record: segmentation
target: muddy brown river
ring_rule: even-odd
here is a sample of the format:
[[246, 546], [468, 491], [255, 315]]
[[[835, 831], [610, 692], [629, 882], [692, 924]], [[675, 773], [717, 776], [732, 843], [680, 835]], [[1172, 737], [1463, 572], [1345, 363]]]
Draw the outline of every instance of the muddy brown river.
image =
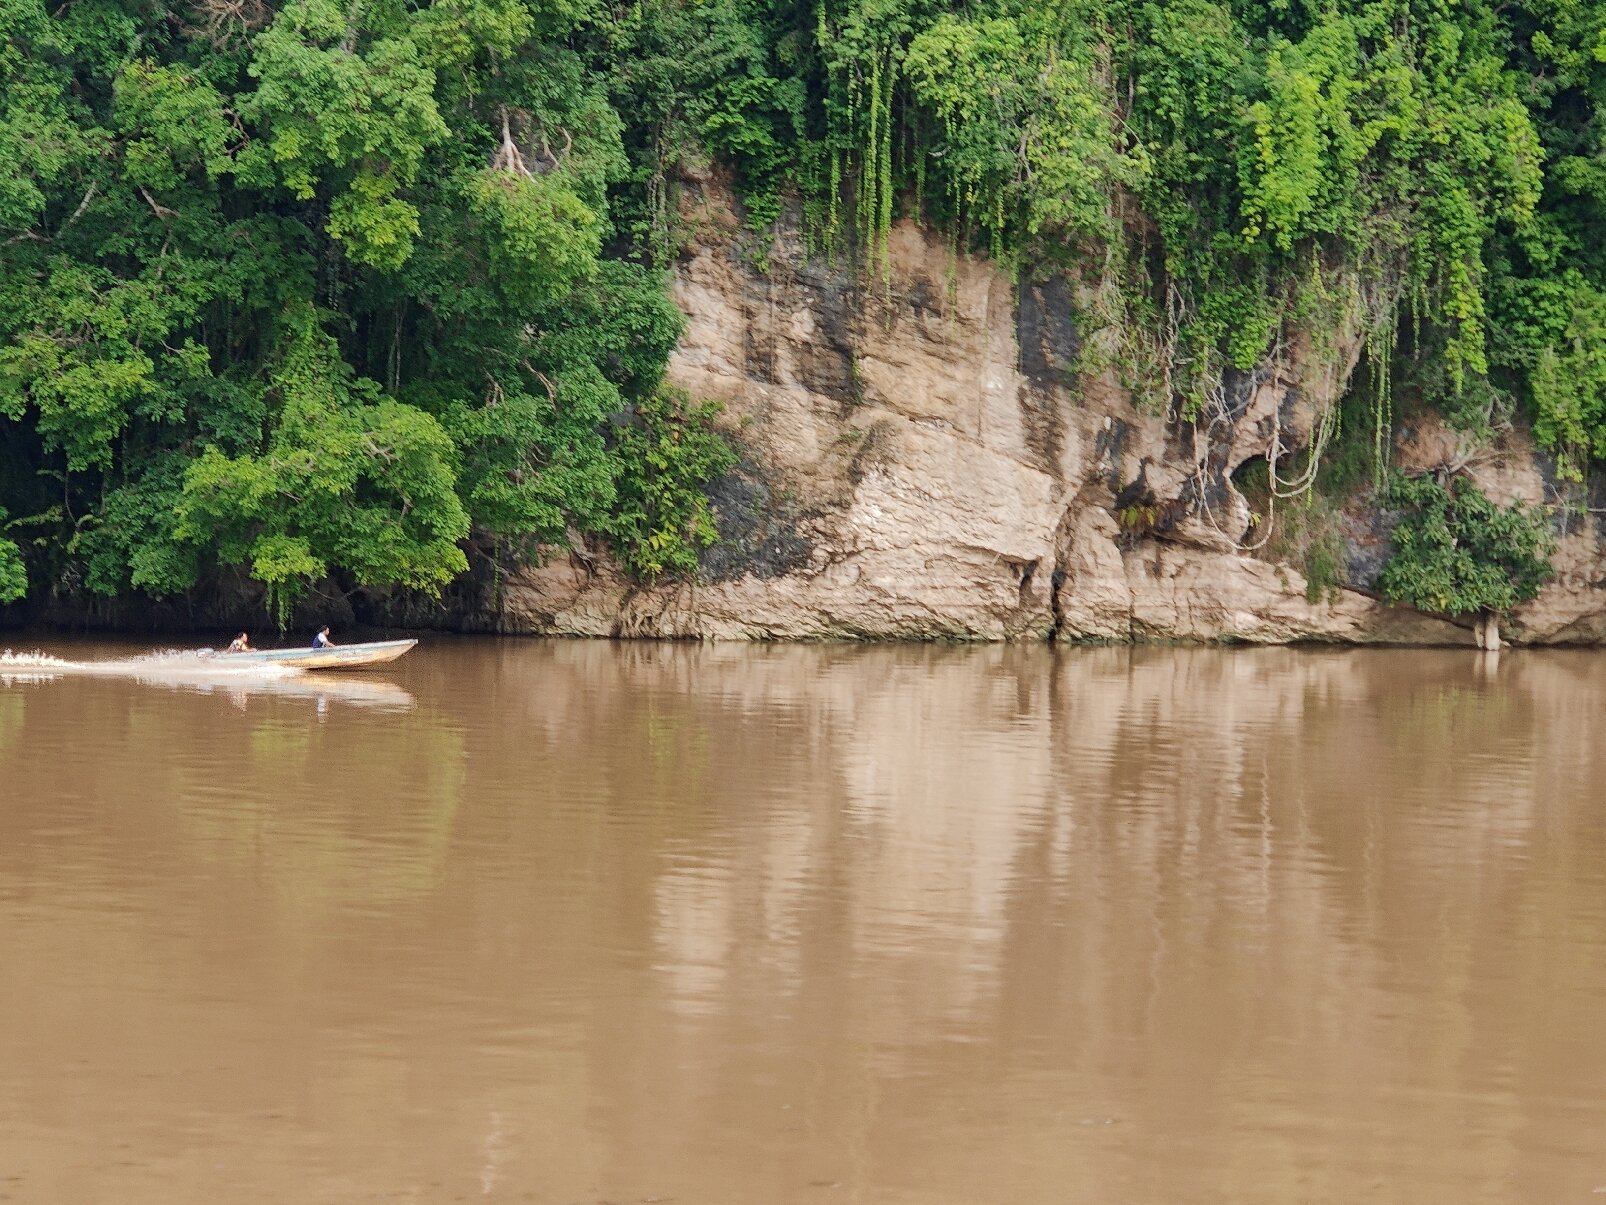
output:
[[354, 1202], [540, 1202], [552, 1205], [1030, 1205], [1579, 1202], [1606, 1201], [1606, 655], [1583, 651], [1385, 651], [680, 646], [435, 638], [384, 671], [341, 677], [230, 672], [129, 646], [0, 638], [62, 659], [0, 658], [0, 1201], [72, 1205], [317, 1205]]

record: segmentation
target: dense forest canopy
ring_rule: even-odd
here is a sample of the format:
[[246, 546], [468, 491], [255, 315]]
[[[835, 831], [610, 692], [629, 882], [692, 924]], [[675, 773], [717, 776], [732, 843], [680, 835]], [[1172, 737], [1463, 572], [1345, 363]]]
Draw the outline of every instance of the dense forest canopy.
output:
[[0, 0], [0, 573], [0, 598], [26, 591], [159, 596], [250, 582], [281, 615], [310, 587], [437, 592], [476, 559], [505, 564], [575, 531], [603, 541], [639, 576], [691, 572], [711, 530], [701, 484], [731, 460], [700, 409], [660, 385], [680, 324], [662, 277], [676, 249], [675, 179], [684, 160], [714, 158], [730, 171], [756, 231], [796, 199], [811, 248], [882, 272], [889, 224], [906, 215], [946, 229], [957, 251], [1064, 269], [1085, 283], [1089, 355], [1117, 365], [1141, 395], [1189, 420], [1209, 409], [1225, 371], [1274, 356], [1296, 329], [1319, 342], [1342, 328], [1366, 339], [1380, 424], [1400, 383], [1462, 425], [1489, 426], [1523, 407], [1568, 476], [1606, 452], [1606, 5], [1580, 0], [1334, 0], [1064, 0], [700, 0]]

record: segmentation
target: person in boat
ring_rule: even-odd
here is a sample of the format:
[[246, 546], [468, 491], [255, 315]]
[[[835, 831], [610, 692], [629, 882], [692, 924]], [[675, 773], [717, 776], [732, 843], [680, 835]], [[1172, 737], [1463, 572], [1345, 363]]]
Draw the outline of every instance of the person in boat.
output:
[[318, 631], [313, 640], [312, 645], [312, 649], [320, 649], [333, 647], [334, 643], [329, 637], [330, 627], [324, 626]]
[[247, 634], [241, 631], [233, 640], [228, 647], [227, 652], [232, 653], [242, 653], [252, 651]]

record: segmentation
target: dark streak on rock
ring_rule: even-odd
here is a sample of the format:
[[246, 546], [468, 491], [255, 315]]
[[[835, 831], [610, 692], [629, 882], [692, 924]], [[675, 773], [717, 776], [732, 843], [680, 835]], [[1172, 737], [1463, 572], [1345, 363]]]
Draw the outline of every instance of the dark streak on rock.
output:
[[1074, 323], [1072, 300], [1068, 284], [1061, 276], [1044, 280], [1023, 282], [1018, 291], [1016, 320], [1020, 371], [1035, 386], [1048, 392], [1056, 388], [1075, 389], [1077, 382], [1076, 366], [1080, 350], [1080, 339]]
[[764, 579], [778, 577], [808, 565], [813, 548], [798, 528], [796, 510], [784, 495], [777, 497], [756, 459], [745, 455], [735, 468], [710, 484], [708, 493], [720, 539], [700, 554], [699, 565], [704, 580], [719, 581], [749, 575]]

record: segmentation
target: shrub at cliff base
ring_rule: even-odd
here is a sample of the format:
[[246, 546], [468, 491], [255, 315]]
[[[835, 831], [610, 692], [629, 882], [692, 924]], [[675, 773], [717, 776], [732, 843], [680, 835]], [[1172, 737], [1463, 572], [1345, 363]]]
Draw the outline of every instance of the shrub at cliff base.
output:
[[1380, 573], [1379, 587], [1389, 601], [1452, 617], [1470, 613], [1506, 613], [1517, 604], [1535, 597], [1554, 572], [1548, 555], [1554, 546], [1540, 511], [1515, 504], [1503, 508], [1490, 501], [1468, 478], [1454, 478], [1447, 486], [1431, 477], [1396, 477], [1385, 492], [1384, 503], [1403, 512], [1393, 534], [1395, 551]]

